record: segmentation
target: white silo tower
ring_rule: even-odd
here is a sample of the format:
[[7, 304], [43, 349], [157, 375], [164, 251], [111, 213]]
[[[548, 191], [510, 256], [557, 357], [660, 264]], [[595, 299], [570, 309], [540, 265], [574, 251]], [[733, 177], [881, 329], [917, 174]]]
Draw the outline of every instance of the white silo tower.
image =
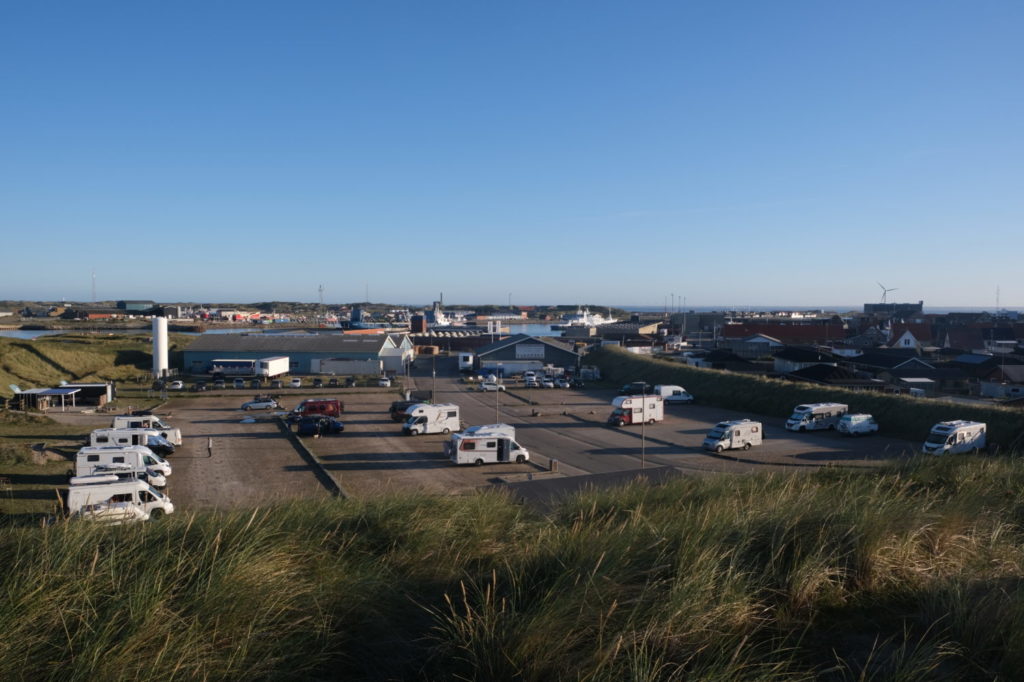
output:
[[152, 334], [153, 340], [153, 375], [158, 378], [166, 376], [169, 364], [168, 359], [169, 349], [167, 319], [166, 317], [159, 316], [153, 318]]

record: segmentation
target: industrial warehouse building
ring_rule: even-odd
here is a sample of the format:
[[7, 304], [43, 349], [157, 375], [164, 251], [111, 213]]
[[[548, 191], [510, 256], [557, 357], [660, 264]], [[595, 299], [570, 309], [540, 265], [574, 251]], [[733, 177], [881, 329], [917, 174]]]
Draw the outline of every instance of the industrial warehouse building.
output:
[[209, 372], [213, 361], [221, 359], [258, 359], [273, 356], [287, 356], [289, 360], [289, 372], [293, 374], [372, 374], [382, 372], [403, 373], [414, 358], [413, 345], [406, 334], [318, 334], [296, 335], [274, 334], [206, 334], [199, 337], [184, 350], [183, 370], [190, 374], [204, 374]]
[[529, 370], [540, 370], [547, 366], [567, 368], [576, 368], [580, 357], [571, 346], [546, 337], [536, 337], [524, 334], [517, 334], [491, 344], [478, 348], [476, 352], [477, 369], [495, 371], [500, 368], [500, 373], [507, 376]]

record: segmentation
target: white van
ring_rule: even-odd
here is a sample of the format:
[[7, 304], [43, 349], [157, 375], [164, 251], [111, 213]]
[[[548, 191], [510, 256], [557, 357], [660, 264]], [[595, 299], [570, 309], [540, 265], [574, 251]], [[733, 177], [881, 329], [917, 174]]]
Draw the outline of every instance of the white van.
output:
[[851, 436], [856, 436], [878, 432], [879, 425], [871, 414], [845, 414], [840, 419], [837, 425], [836, 430], [841, 433]]
[[106, 429], [96, 429], [90, 433], [90, 446], [101, 447], [139, 445], [147, 447], [155, 453], [162, 455], [174, 454], [174, 445], [159, 435], [159, 431], [152, 429], [118, 429], [108, 428]]
[[500, 423], [498, 424], [492, 424], [471, 426], [464, 429], [462, 433], [466, 436], [486, 435], [498, 435], [515, 440], [515, 427], [508, 424]]
[[157, 477], [152, 483], [159, 488], [167, 484], [164, 477], [172, 475], [172, 468], [169, 462], [155, 454], [145, 446], [134, 445], [121, 447], [85, 447], [80, 449], [76, 456], [75, 476], [83, 476], [95, 473], [97, 468], [114, 465], [127, 465], [140, 474]]
[[753, 445], [762, 445], [763, 435], [762, 424], [748, 419], [719, 422], [708, 434], [701, 445], [706, 450], [721, 452], [728, 449], [740, 449], [749, 450]]
[[686, 391], [683, 387], [676, 385], [655, 385], [654, 390], [654, 395], [658, 395], [662, 397], [665, 403], [670, 404], [683, 404], [693, 402], [694, 397]]
[[136, 428], [153, 429], [158, 431], [160, 436], [164, 438], [176, 446], [180, 446], [182, 442], [180, 429], [172, 427], [164, 422], [158, 417], [154, 415], [120, 415], [114, 417], [111, 427], [117, 429], [125, 429]]
[[156, 519], [166, 514], [173, 513], [174, 507], [167, 495], [161, 493], [145, 482], [137, 480], [120, 480], [115, 476], [87, 476], [71, 478], [66, 498], [66, 511], [70, 515], [101, 520], [111, 517], [127, 516], [123, 507], [115, 507], [111, 510], [111, 505], [131, 505], [142, 511], [146, 518]]
[[785, 423], [786, 430], [803, 432], [809, 430], [835, 429], [841, 417], [849, 411], [848, 405], [837, 403], [798, 404], [794, 409], [793, 414]]
[[922, 447], [922, 453], [939, 455], [944, 454], [956, 454], [969, 452], [978, 453], [986, 448], [986, 423], [961, 420], [941, 422], [933, 426], [930, 433]]
[[403, 433], [413, 436], [424, 434], [439, 433], [446, 434], [461, 430], [460, 410], [458, 404], [428, 404], [424, 403], [413, 406], [407, 409], [408, 418], [403, 426]]
[[457, 465], [468, 464], [481, 465], [485, 463], [496, 463], [509, 462], [524, 463], [529, 460], [529, 452], [512, 438], [493, 433], [479, 433], [475, 435], [453, 434], [451, 440], [445, 443], [445, 452], [452, 462]]

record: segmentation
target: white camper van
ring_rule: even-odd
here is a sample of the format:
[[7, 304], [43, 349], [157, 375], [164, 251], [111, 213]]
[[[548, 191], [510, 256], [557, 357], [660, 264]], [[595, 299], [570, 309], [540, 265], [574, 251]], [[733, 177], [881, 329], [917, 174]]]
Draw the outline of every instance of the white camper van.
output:
[[76, 457], [75, 476], [84, 476], [96, 473], [96, 470], [113, 465], [126, 465], [139, 474], [152, 477], [153, 484], [157, 487], [162, 487], [166, 484], [165, 477], [171, 475], [172, 468], [169, 462], [155, 454], [145, 446], [134, 445], [121, 447], [85, 447], [80, 449]]
[[662, 397], [657, 395], [634, 395], [632, 396], [619, 396], [613, 399], [612, 404], [614, 408], [607, 421], [608, 425], [617, 426], [645, 423], [651, 424], [662, 421], [664, 417], [664, 401]]
[[180, 446], [182, 442], [180, 429], [172, 427], [164, 422], [158, 417], [154, 415], [119, 415], [114, 417], [111, 427], [117, 429], [127, 429], [136, 428], [153, 429], [158, 431], [160, 436], [164, 438], [176, 446]]
[[704, 440], [702, 445], [705, 450], [720, 452], [729, 449], [740, 449], [748, 450], [753, 446], [762, 444], [763, 434], [762, 424], [748, 419], [719, 422], [708, 434]]
[[108, 428], [106, 429], [97, 429], [91, 432], [89, 445], [95, 447], [102, 447], [138, 445], [147, 447], [156, 454], [163, 455], [173, 454], [174, 446], [167, 440], [160, 436], [158, 431], [154, 429], [118, 429]]
[[481, 465], [485, 463], [495, 463], [510, 462], [523, 463], [529, 460], [529, 452], [512, 438], [498, 433], [489, 433], [479, 432], [475, 435], [453, 434], [450, 441], [445, 444], [445, 452], [454, 464], [468, 464]]
[[498, 435], [515, 440], [515, 427], [508, 424], [500, 423], [498, 424], [492, 424], [471, 426], [464, 429], [462, 433], [466, 436], [472, 436], [488, 434], [489, 435]]
[[655, 385], [654, 390], [654, 394], [662, 397], [665, 403], [670, 404], [683, 404], [693, 402], [694, 397], [686, 391], [683, 387], [676, 385]]
[[960, 420], [941, 422], [934, 425], [922, 447], [922, 453], [939, 455], [944, 454], [954, 454], [970, 452], [977, 453], [986, 448], [986, 424], [979, 422]]
[[[173, 513], [174, 507], [167, 495], [161, 493], [145, 482], [137, 480], [121, 480], [112, 475], [75, 477], [71, 479], [66, 498], [66, 511], [70, 515], [101, 520], [107, 519], [113, 521], [131, 520], [141, 515], [125, 513], [124, 508], [115, 505], [130, 505], [143, 512], [145, 518], [155, 519], [165, 514]], [[119, 516], [130, 517], [126, 519], [118, 519]]]
[[403, 426], [403, 432], [407, 435], [418, 435], [436, 433], [446, 434], [461, 430], [460, 412], [458, 404], [424, 404], [409, 407], [406, 412], [408, 418]]
[[879, 427], [877, 422], [871, 414], [848, 414], [842, 416], [837, 425], [837, 431], [846, 435], [853, 436], [874, 433], [878, 431]]
[[798, 404], [794, 409], [793, 413], [785, 425], [786, 429], [793, 431], [821, 430], [826, 429], [835, 429], [841, 417], [849, 411], [848, 405], [837, 403]]

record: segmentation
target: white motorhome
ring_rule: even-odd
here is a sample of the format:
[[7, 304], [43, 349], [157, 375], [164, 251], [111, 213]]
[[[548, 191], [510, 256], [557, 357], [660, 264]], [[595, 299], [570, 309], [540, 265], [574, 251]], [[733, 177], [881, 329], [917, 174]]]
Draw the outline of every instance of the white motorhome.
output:
[[288, 356], [278, 356], [274, 357], [262, 358], [257, 362], [256, 375], [270, 378], [280, 376], [288, 373], [290, 366], [290, 360]]
[[676, 385], [655, 385], [654, 390], [654, 394], [662, 397], [665, 403], [672, 404], [690, 403], [694, 401], [694, 397], [686, 391], [683, 387]]
[[461, 430], [460, 410], [457, 404], [424, 404], [414, 405], [406, 410], [408, 417], [403, 426], [403, 432], [407, 435], [418, 435], [436, 433], [446, 434]]
[[922, 453], [939, 455], [944, 454], [956, 454], [969, 452], [978, 453], [986, 448], [986, 423], [961, 420], [939, 422], [934, 425], [922, 447]]
[[117, 429], [124, 429], [137, 428], [152, 429], [158, 431], [160, 436], [164, 438], [176, 446], [180, 446], [182, 442], [180, 429], [170, 426], [154, 415], [119, 415], [114, 417], [111, 427]]
[[500, 423], [498, 424], [492, 424], [471, 426], [464, 429], [462, 433], [467, 436], [484, 435], [484, 434], [493, 435], [498, 435], [515, 440], [515, 427], [508, 424]]
[[871, 414], [848, 414], [842, 416], [837, 425], [837, 431], [846, 435], [855, 436], [877, 432], [879, 428], [878, 423]]
[[100, 520], [105, 516], [119, 517], [116, 506], [113, 512], [105, 512], [113, 505], [131, 505], [144, 512], [146, 518], [156, 519], [165, 514], [173, 513], [174, 507], [169, 497], [143, 481], [137, 480], [122, 480], [113, 475], [73, 477], [66, 496], [66, 510], [68, 514]]
[[481, 465], [485, 463], [496, 463], [509, 462], [524, 463], [529, 460], [529, 451], [517, 443], [513, 437], [508, 437], [499, 433], [489, 433], [479, 432], [475, 435], [453, 434], [450, 441], [445, 443], [445, 452], [452, 462], [457, 465], [468, 464]]
[[785, 426], [787, 430], [803, 432], [809, 430], [835, 429], [841, 417], [849, 411], [848, 405], [837, 403], [798, 404], [794, 409], [793, 413], [786, 422]]
[[101, 447], [138, 445], [150, 448], [154, 453], [164, 455], [173, 453], [174, 447], [171, 443], [159, 435], [159, 431], [152, 429], [108, 429], [97, 429], [91, 432], [89, 444], [94, 447]]
[[[172, 468], [169, 462], [155, 454], [145, 446], [133, 445], [120, 447], [87, 447], [81, 448], [76, 456], [75, 476], [83, 476], [95, 473], [97, 468], [113, 465], [127, 465], [140, 474], [152, 475], [157, 474], [161, 479], [172, 474]], [[158, 481], [154, 485], [161, 487], [166, 484]]]
[[664, 401], [662, 397], [657, 395], [636, 395], [632, 396], [618, 396], [611, 401], [614, 409], [608, 418], [607, 423], [614, 426], [645, 423], [652, 424], [664, 420]]
[[703, 441], [702, 447], [706, 450], [718, 452], [729, 449], [740, 449], [748, 450], [753, 446], [762, 444], [763, 436], [762, 423], [747, 419], [722, 422], [716, 424]]

